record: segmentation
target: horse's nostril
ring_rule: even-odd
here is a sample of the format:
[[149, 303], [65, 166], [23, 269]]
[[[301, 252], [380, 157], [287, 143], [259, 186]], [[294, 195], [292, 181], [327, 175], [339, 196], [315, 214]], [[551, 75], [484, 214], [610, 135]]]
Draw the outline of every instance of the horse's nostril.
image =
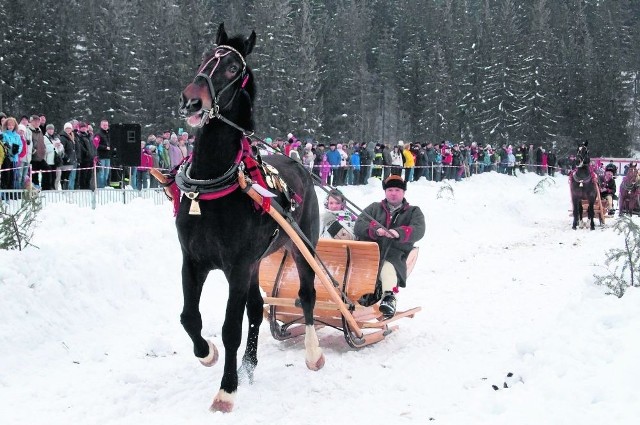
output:
[[191, 111], [198, 111], [201, 109], [202, 103], [201, 99], [196, 98], [194, 99], [190, 99], [186, 105], [188, 110]]

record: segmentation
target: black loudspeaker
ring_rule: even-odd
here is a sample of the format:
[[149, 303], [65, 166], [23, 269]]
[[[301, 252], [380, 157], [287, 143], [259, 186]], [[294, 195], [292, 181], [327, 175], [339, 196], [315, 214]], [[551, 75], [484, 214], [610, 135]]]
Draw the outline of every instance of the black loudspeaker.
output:
[[109, 132], [110, 139], [113, 151], [112, 156], [113, 166], [137, 167], [140, 166], [141, 154], [141, 124], [125, 124], [119, 123], [110, 125]]

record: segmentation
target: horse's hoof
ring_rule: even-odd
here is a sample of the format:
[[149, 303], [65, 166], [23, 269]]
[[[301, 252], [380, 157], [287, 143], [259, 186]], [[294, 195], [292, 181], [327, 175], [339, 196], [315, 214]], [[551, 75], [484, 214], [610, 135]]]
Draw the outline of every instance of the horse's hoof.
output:
[[229, 413], [233, 410], [234, 404], [234, 395], [230, 394], [223, 390], [220, 390], [214, 399], [210, 407], [210, 411], [215, 412]]
[[205, 366], [206, 367], [210, 367], [216, 364], [219, 358], [219, 354], [217, 349], [216, 347], [211, 341], [207, 340], [207, 343], [209, 347], [209, 353], [206, 357], [202, 358], [198, 358], [201, 364]]
[[320, 370], [325, 364], [325, 358], [324, 354], [321, 354], [321, 355], [315, 362], [306, 360], [306, 364], [309, 370], [317, 371]]

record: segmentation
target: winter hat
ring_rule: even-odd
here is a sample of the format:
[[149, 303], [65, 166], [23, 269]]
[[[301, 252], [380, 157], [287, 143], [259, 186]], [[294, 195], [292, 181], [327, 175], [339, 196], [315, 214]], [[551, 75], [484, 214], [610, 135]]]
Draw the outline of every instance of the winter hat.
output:
[[287, 139], [292, 139], [294, 137], [292, 133], [288, 133], [287, 135]]
[[305, 145], [305, 149], [310, 150], [311, 150], [313, 146], [312, 147], [312, 143], [306, 143]]
[[406, 183], [400, 176], [392, 174], [387, 179], [383, 181], [382, 185], [384, 190], [388, 189], [393, 187], [402, 189], [402, 190], [406, 191], [407, 188]]
[[337, 144], [336, 148], [338, 149], [342, 149], [343, 145], [341, 144]]
[[17, 130], [19, 131], [22, 130], [24, 132], [26, 132], [26, 126], [22, 124], [18, 124]]
[[46, 126], [46, 130], [53, 129], [55, 129], [55, 126], [52, 124], [47, 124]]
[[69, 128], [72, 129], [73, 127], [71, 123], [72, 122], [66, 122], [63, 127], [63, 129], [67, 130], [65, 129]]
[[404, 142], [401, 140], [399, 141], [398, 142], [398, 146], [404, 146]]

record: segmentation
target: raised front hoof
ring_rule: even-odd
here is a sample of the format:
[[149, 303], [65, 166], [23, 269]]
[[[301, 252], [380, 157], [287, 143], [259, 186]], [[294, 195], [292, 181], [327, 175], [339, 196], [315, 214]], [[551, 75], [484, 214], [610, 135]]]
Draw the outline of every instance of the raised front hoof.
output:
[[217, 349], [216, 347], [211, 341], [207, 340], [207, 342], [209, 349], [209, 353], [206, 357], [202, 358], [198, 358], [198, 359], [202, 365], [206, 367], [210, 367], [216, 364], [219, 358], [219, 354]]
[[210, 407], [210, 411], [215, 412], [229, 413], [233, 410], [234, 404], [234, 395], [230, 394], [223, 390], [220, 390], [214, 399]]
[[321, 369], [325, 364], [325, 357], [323, 352], [317, 360], [305, 360], [306, 364], [306, 365], [310, 370], [317, 371]]

